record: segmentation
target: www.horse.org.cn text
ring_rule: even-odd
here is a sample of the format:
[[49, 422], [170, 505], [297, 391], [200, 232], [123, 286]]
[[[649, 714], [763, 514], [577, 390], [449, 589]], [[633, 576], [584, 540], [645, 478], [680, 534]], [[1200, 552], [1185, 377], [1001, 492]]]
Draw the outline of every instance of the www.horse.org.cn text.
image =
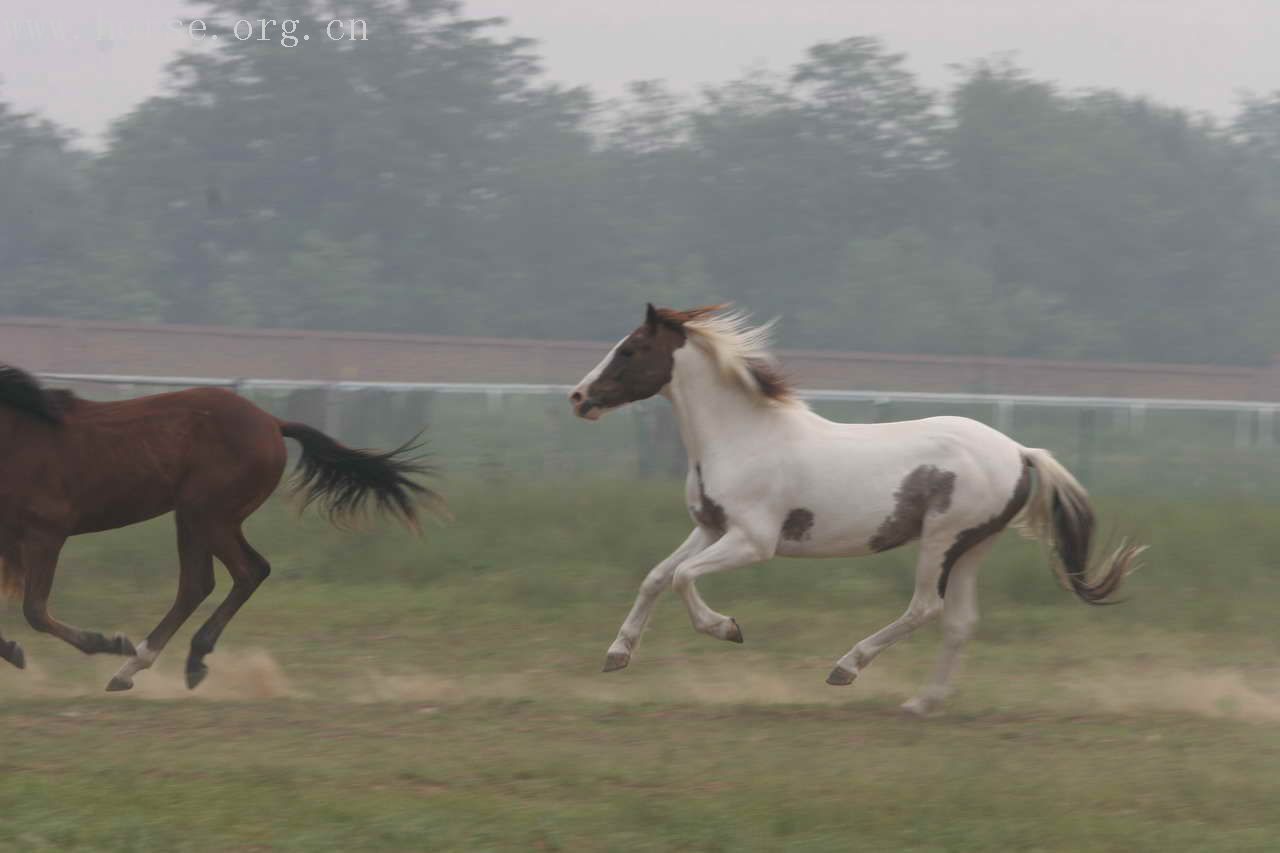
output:
[[254, 19], [240, 19], [229, 25], [212, 25], [203, 19], [181, 20], [174, 21], [174, 27], [188, 36], [191, 40], [199, 42], [215, 42], [221, 39], [229, 39], [239, 42], [273, 42], [287, 48], [297, 47], [309, 42], [360, 42], [369, 40], [369, 26], [366, 19], [355, 18], [308, 21], [287, 18], [279, 19], [265, 17]]

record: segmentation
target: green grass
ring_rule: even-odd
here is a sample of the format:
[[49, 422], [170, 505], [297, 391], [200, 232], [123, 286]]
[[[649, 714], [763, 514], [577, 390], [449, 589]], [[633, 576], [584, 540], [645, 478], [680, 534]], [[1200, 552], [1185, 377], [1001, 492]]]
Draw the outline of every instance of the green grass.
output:
[[315, 702], [150, 704], [29, 702], [0, 712], [7, 745], [0, 799], [6, 810], [0, 845], [23, 850], [748, 850], [1076, 850], [1269, 850], [1280, 828], [1273, 810], [1280, 786], [1274, 770], [1280, 733], [1255, 726], [1162, 716], [1151, 718], [968, 715], [922, 722], [899, 719], [875, 702], [856, 700], [842, 707], [712, 707], [674, 704], [596, 705], [548, 700], [364, 706]]
[[[901, 719], [894, 709], [924, 680], [938, 648], [934, 627], [887, 651], [854, 687], [839, 691], [822, 683], [831, 664], [857, 640], [897, 616], [910, 593], [911, 549], [857, 561], [778, 561], [701, 582], [710, 604], [739, 618], [748, 643], [740, 647], [692, 633], [679, 602], [664, 601], [629, 670], [604, 676], [597, 668], [644, 574], [687, 530], [678, 483], [448, 483], [459, 521], [417, 539], [383, 526], [345, 534], [274, 502], [250, 522], [249, 539], [273, 562], [275, 573], [227, 630], [200, 691], [187, 693], [180, 672], [190, 634], [227, 589], [226, 580], [130, 694], [100, 693], [118, 660], [90, 659], [24, 628], [16, 605], [1, 610], [0, 629], [28, 649], [29, 671], [0, 670], [0, 850], [754, 850], [983, 851], [1271, 850], [1280, 836], [1280, 690], [1276, 507], [1263, 503], [1103, 502], [1099, 513], [1153, 542], [1148, 567], [1132, 578], [1124, 606], [1088, 609], [1055, 586], [1037, 546], [1010, 536], [996, 549], [980, 583], [984, 619], [947, 712], [925, 721]], [[73, 541], [63, 557], [53, 611], [73, 624], [143, 637], [169, 606], [175, 583], [172, 531], [163, 521]]]

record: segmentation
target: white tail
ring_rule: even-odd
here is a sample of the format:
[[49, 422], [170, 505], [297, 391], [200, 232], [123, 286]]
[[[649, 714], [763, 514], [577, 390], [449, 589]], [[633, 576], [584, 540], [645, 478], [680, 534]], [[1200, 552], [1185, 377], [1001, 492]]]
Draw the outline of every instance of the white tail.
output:
[[1124, 540], [1104, 559], [1091, 566], [1090, 555], [1094, 525], [1094, 515], [1085, 489], [1068, 470], [1045, 449], [1022, 448], [1024, 461], [1038, 474], [1035, 489], [1017, 522], [1034, 537], [1053, 546], [1055, 558], [1051, 564], [1061, 583], [1088, 604], [1106, 604], [1127, 574], [1136, 569], [1136, 558], [1147, 548]]

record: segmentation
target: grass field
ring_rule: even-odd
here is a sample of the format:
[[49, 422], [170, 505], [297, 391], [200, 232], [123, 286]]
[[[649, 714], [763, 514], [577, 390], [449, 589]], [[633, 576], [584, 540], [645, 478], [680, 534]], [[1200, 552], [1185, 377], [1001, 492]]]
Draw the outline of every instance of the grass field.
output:
[[[835, 689], [822, 682], [836, 657], [902, 611], [911, 587], [911, 550], [855, 561], [779, 561], [702, 581], [708, 603], [742, 623], [745, 647], [694, 634], [678, 601], [664, 602], [630, 669], [605, 675], [597, 669], [646, 569], [678, 541], [687, 527], [677, 485], [493, 481], [448, 484], [460, 521], [415, 539], [387, 526], [344, 534], [274, 503], [251, 522], [248, 538], [272, 560], [276, 572], [226, 632], [201, 689], [187, 693], [180, 672], [190, 634], [215, 603], [208, 602], [130, 694], [100, 693], [119, 661], [89, 658], [26, 629], [15, 604], [3, 608], [2, 631], [26, 646], [30, 668], [0, 670], [0, 850], [363, 850], [1260, 851], [1280, 848], [1280, 653], [1277, 507], [1263, 503], [1103, 502], [1101, 513], [1153, 542], [1147, 568], [1132, 577], [1124, 606], [1088, 609], [1055, 587], [1037, 546], [1010, 536], [997, 548], [980, 584], [984, 618], [950, 707], [927, 721], [901, 718], [895, 709], [924, 679], [937, 651], [937, 630], [928, 628], [884, 654], [853, 688]], [[52, 606], [67, 622], [142, 638], [167, 609], [176, 581], [169, 523], [76, 540], [65, 554]]]

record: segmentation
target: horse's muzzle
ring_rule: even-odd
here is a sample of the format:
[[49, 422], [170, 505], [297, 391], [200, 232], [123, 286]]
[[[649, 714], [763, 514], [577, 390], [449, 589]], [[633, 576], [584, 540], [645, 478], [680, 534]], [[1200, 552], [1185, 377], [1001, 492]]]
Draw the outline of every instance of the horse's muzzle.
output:
[[581, 418], [593, 421], [598, 420], [604, 409], [598, 402], [579, 391], [574, 391], [570, 396], [571, 405], [576, 415]]
[[593, 400], [586, 400], [575, 406], [575, 413], [581, 418], [592, 421], [598, 420], [604, 412], [605, 408]]

